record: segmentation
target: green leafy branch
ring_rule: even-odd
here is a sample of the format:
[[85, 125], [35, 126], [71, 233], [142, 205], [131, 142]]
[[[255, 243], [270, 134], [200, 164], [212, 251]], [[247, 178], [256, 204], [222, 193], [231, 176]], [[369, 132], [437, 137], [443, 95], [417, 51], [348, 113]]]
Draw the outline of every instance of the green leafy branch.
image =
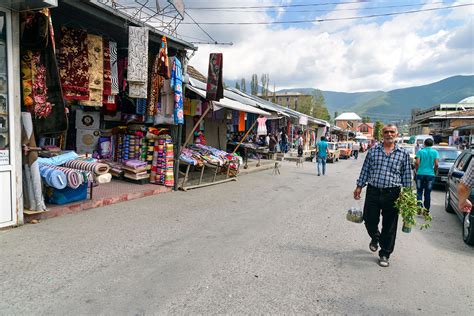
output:
[[413, 227], [417, 226], [416, 215], [422, 215], [425, 223], [420, 225], [420, 230], [429, 228], [430, 226], [429, 222], [432, 222], [432, 217], [429, 213], [427, 209], [420, 205], [414, 192], [411, 187], [404, 187], [395, 203], [396, 208], [399, 210], [399, 213], [402, 217], [403, 221], [406, 226]]

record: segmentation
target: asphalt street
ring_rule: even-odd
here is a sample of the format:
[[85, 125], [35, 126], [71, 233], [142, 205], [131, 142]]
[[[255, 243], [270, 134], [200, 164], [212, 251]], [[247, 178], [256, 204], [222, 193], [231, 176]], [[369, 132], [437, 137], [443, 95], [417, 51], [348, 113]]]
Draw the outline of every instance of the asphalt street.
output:
[[357, 161], [351, 160], [328, 164], [328, 176], [316, 176], [315, 164], [307, 162], [299, 169], [295, 163], [283, 162], [280, 175], [274, 176], [270, 170], [240, 176], [238, 181], [184, 192], [174, 192], [51, 219], [38, 223], [0, 232], [0, 314], [128, 314], [214, 314], [231, 313], [260, 314], [264, 313], [279, 314], [301, 313], [393, 315], [427, 314], [432, 315], [451, 314], [472, 315], [474, 311], [474, 249], [462, 243], [460, 220], [443, 210], [444, 192], [433, 192], [433, 225], [428, 231], [415, 230], [409, 234], [402, 233], [399, 224], [397, 243], [388, 268], [377, 266], [377, 256], [368, 250], [369, 239], [363, 225], [346, 221], [345, 215], [348, 208], [355, 205], [352, 193], [362, 162], [363, 156]]

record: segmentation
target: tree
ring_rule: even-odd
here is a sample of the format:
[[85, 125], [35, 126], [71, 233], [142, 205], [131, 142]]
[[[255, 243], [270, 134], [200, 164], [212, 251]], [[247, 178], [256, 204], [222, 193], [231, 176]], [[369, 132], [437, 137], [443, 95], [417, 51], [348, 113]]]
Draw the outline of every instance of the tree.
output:
[[329, 113], [325, 105], [325, 99], [320, 90], [316, 90], [313, 94], [299, 97], [297, 106], [295, 106], [295, 110], [308, 115], [328, 121], [330, 117]]
[[261, 77], [261, 85], [262, 95], [264, 96], [268, 96], [269, 76], [269, 74], [262, 74]]
[[235, 83], [235, 87], [237, 90], [241, 90], [241, 86], [240, 86], [239, 82], [237, 82]]
[[253, 95], [257, 95], [258, 93], [258, 75], [256, 74], [252, 74], [251, 83], [251, 87], [250, 85], [251, 90], [251, 94]]
[[382, 137], [382, 133], [383, 123], [378, 120], [375, 122], [374, 129], [374, 137], [377, 141], [381, 141]]
[[246, 93], [246, 82], [245, 78], [242, 78], [240, 83], [241, 91], [245, 93]]
[[368, 116], [363, 116], [362, 118], [362, 122], [365, 123], [371, 123], [371, 118]]

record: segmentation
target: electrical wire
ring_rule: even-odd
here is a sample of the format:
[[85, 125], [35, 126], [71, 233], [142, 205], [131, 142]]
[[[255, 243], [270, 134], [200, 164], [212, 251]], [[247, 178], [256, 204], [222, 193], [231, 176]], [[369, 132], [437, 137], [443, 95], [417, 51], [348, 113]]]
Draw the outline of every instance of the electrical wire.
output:
[[[285, 13], [301, 13], [322, 12], [345, 11], [353, 11], [374, 10], [396, 8], [411, 7], [429, 5], [433, 5], [442, 4], [445, 2], [441, 1], [439, 2], [435, 2], [427, 3], [429, 2], [413, 4], [390, 5], [384, 6], [371, 7], [353, 8], [344, 8], [322, 9], [316, 9], [294, 10], [286, 10]], [[225, 9], [217, 7], [218, 8], [209, 9], [206, 11], [217, 12], [223, 12], [246, 13], [260, 13], [275, 12], [279, 12], [280, 9], [262, 9], [258, 10], [236, 9]]]
[[[357, 0], [359, 1], [355, 1], [333, 2], [320, 3], [304, 4], [297, 4], [277, 5], [273, 5], [251, 6], [239, 6], [221, 7], [219, 8], [228, 9], [248, 9], [267, 8], [265, 9], [272, 8], [277, 8], [300, 7], [304, 7], [319, 6], [330, 5], [353, 4], [365, 2], [371, 2], [371, 0]], [[189, 7], [186, 9], [191, 10], [207, 10], [217, 8], [215, 7]]]
[[[215, 43], [217, 44], [217, 42], [205, 29], [201, 27], [200, 23], [197, 22], [189, 13], [185, 12], [185, 16], [186, 14], [199, 28], [200, 29]], [[184, 24], [183, 22], [182, 24]]]
[[[435, 11], [447, 9], [451, 9], [469, 6], [474, 6], [474, 2], [469, 4], [464, 4], [435, 8], [420, 9], [416, 10], [396, 12], [379, 14], [375, 14], [362, 16], [358, 16], [338, 18], [317, 19], [307, 20], [280, 21], [258, 22], [200, 22], [200, 24], [205, 25], [260, 25], [283, 24], [298, 24], [305, 23], [328, 22], [332, 21], [353, 20], [381, 17], [390, 16], [400, 15], [405, 14], [410, 14], [422, 12]], [[195, 24], [193, 23], [185, 22], [181, 24]]]

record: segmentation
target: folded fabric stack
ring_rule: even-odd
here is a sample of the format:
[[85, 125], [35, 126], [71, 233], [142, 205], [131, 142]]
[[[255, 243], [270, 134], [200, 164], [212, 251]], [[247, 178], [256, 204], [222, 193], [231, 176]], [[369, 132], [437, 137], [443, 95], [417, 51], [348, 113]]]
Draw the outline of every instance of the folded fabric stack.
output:
[[124, 177], [135, 180], [147, 179], [150, 175], [147, 172], [147, 163], [139, 160], [133, 159], [135, 160], [129, 160], [125, 161], [123, 168], [124, 172]]
[[152, 169], [150, 181], [152, 183], [159, 184], [163, 184], [166, 186], [174, 186], [174, 148], [171, 137], [167, 135], [160, 135], [155, 143], [154, 150], [155, 150], [152, 162]]
[[212, 147], [199, 144], [195, 144], [183, 149], [180, 156], [180, 160], [193, 165], [201, 165], [206, 163], [218, 166], [222, 166], [231, 163], [231, 168], [238, 168], [239, 163], [238, 156], [233, 155], [224, 151]]
[[110, 167], [109, 171], [112, 176], [117, 178], [121, 178], [124, 174], [123, 165], [120, 163], [108, 160], [107, 161], [103, 161]]

